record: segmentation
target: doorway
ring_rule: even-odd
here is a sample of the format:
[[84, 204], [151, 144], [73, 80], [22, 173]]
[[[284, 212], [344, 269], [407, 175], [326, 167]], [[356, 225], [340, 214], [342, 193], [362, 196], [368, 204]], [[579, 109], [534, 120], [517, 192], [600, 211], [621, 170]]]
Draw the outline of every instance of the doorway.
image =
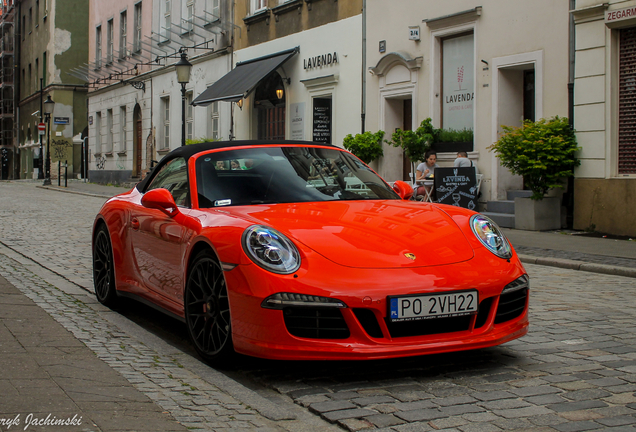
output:
[[259, 85], [255, 92], [254, 105], [257, 118], [257, 139], [262, 140], [285, 140], [286, 97], [286, 93], [282, 79], [278, 73], [274, 72]]

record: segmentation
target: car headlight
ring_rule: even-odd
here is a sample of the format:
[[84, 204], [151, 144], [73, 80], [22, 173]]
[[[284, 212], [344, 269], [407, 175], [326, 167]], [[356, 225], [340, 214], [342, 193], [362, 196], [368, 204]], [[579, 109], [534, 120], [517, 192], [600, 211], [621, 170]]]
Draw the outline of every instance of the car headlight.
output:
[[507, 240], [496, 224], [489, 218], [481, 214], [476, 214], [471, 217], [470, 224], [472, 231], [485, 247], [494, 254], [503, 259], [510, 259], [512, 256], [512, 250]]
[[290, 274], [298, 270], [301, 262], [299, 252], [293, 243], [282, 234], [272, 228], [260, 225], [254, 225], [247, 228], [244, 233], [242, 238], [243, 248], [252, 261], [261, 267], [269, 271], [280, 274]]

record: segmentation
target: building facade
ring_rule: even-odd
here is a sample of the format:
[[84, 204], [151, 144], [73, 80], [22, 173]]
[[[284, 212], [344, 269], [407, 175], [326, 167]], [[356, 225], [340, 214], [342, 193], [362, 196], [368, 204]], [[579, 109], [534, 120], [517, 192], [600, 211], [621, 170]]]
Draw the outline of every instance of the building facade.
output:
[[[69, 175], [81, 175], [83, 165], [81, 136], [87, 127], [86, 108], [86, 88], [83, 82], [68, 73], [77, 65], [86, 61], [88, 54], [88, 32], [86, 26], [88, 15], [88, 5], [70, 0], [21, 0], [16, 2], [16, 37], [20, 46], [15, 67], [18, 99], [16, 140], [19, 144], [20, 164], [20, 178], [37, 178], [45, 165], [40, 155], [46, 156], [46, 149], [50, 148], [51, 178], [57, 178], [63, 163], [67, 165], [66, 169]], [[41, 105], [49, 96], [55, 103], [45, 135], [39, 135], [38, 124], [46, 120]]]
[[[96, 182], [121, 183], [137, 181], [164, 155], [182, 144], [181, 123], [186, 124], [186, 139], [200, 139], [205, 140], [229, 138], [229, 107], [220, 107], [216, 104], [206, 109], [195, 110], [190, 104], [195, 94], [202, 91], [230, 69], [229, 52], [233, 29], [230, 2], [218, 0], [119, 0], [115, 2], [92, 0], [90, 4], [91, 16], [89, 26], [91, 36], [89, 57], [91, 63], [84, 77], [91, 88], [89, 95], [89, 179]], [[178, 83], [174, 66], [183, 53], [192, 64], [191, 77], [185, 88], [185, 115], [182, 120], [182, 86]]]
[[[569, 14], [567, 1], [537, 0], [530, 9], [525, 3], [488, 0], [478, 3], [462, 0], [439, 2], [403, 1], [388, 7], [385, 1], [367, 0], [367, 28], [375, 30], [367, 35], [367, 61], [370, 73], [366, 80], [367, 97], [366, 114], [368, 131], [384, 130], [388, 136], [397, 128], [415, 130], [424, 119], [431, 117], [434, 127], [448, 129], [472, 129], [474, 138], [472, 143], [450, 144], [434, 144], [440, 166], [451, 166], [458, 150], [465, 150], [483, 176], [481, 202], [504, 199], [507, 190], [522, 189], [522, 179], [511, 175], [487, 148], [498, 139], [502, 125], [520, 126], [524, 119], [536, 119], [568, 115], [568, 92], [569, 70], [568, 41]], [[379, 173], [389, 180], [408, 179], [412, 164], [403, 157], [401, 149], [385, 145], [384, 156], [378, 162]]]
[[298, 0], [282, 1], [271, 0], [267, 1], [236, 2], [235, 50], [233, 54], [233, 69], [217, 84], [195, 98], [195, 105], [208, 106], [213, 103], [231, 106], [233, 114], [233, 136], [238, 139], [282, 139], [316, 141], [342, 146], [343, 139], [347, 134], [360, 132], [362, 94], [360, 78], [365, 68], [362, 52], [362, 1], [306, 1]]
[[572, 12], [575, 24], [575, 40], [574, 123], [577, 133], [577, 140], [582, 149], [580, 153], [581, 165], [576, 171], [575, 185], [574, 228], [595, 230], [606, 233], [636, 237], [636, 116], [634, 108], [636, 99], [636, 68], [636, 1], [610, 1], [602, 3], [589, 0], [577, 0]]

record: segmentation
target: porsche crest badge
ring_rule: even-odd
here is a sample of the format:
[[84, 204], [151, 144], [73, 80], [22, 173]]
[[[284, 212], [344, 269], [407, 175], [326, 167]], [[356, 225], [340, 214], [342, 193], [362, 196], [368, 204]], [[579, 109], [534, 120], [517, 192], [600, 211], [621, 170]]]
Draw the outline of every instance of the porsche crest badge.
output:
[[411, 253], [404, 253], [404, 256], [409, 259], [411, 260], [415, 260], [416, 258], [415, 254]]

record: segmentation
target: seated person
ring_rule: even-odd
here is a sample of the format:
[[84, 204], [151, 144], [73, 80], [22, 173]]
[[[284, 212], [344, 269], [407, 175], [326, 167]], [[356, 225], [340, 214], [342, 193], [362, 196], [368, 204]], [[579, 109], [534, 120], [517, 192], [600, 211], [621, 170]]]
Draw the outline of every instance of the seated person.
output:
[[468, 158], [467, 152], [463, 151], [459, 151], [461, 152], [457, 152], [457, 156], [454, 162], [454, 167], [474, 167], [475, 169], [475, 173], [478, 174], [479, 172], [477, 166], [469, 159]]
[[215, 166], [216, 170], [226, 170], [227, 168], [225, 166], [225, 162], [221, 160], [217, 160]]
[[[438, 166], [436, 163], [437, 156], [435, 151], [429, 150], [425, 155], [425, 162], [418, 165], [416, 172], [416, 180], [427, 180], [431, 179], [434, 175], [434, 171]], [[426, 195], [427, 191], [433, 188], [433, 185], [428, 186], [426, 185], [420, 185], [416, 191], [416, 195]]]

